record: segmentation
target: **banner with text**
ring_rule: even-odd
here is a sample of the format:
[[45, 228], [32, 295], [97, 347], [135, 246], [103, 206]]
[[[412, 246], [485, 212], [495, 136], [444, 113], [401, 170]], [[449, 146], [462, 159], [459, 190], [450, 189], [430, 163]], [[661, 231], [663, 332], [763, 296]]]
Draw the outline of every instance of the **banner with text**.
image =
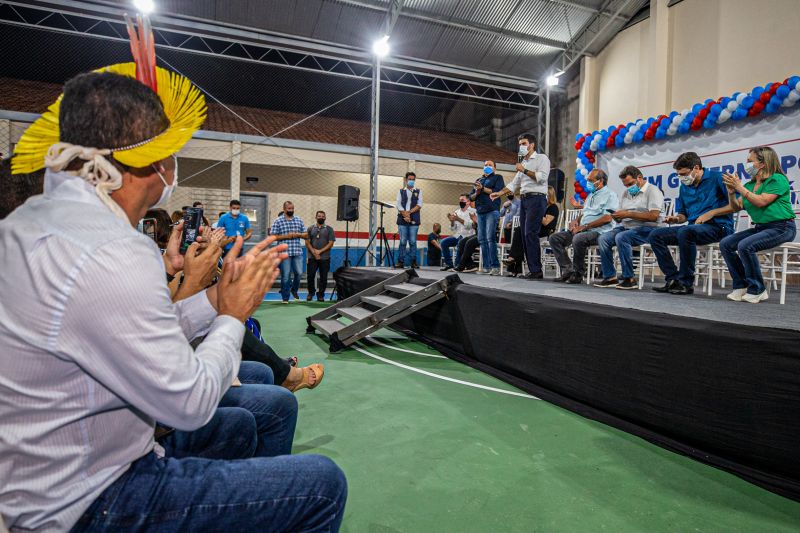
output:
[[793, 109], [783, 113], [764, 117], [759, 120], [728, 123], [723, 127], [690, 134], [657, 142], [646, 143], [598, 153], [597, 166], [608, 173], [610, 187], [621, 196], [625, 189], [618, 175], [625, 166], [633, 165], [639, 168], [647, 180], [657, 186], [664, 192], [665, 198], [677, 198], [680, 184], [672, 164], [681, 153], [695, 151], [701, 158], [704, 167], [727, 172], [736, 172], [742, 180], [750, 179], [744, 170], [749, 149], [756, 146], [770, 146], [778, 153], [783, 169], [792, 185], [792, 189], [797, 191], [800, 187], [800, 109]]

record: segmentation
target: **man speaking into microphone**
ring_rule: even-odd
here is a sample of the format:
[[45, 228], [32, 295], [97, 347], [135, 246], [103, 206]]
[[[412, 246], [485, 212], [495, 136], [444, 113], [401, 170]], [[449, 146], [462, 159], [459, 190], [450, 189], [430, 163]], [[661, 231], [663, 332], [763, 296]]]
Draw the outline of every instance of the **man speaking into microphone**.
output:
[[519, 157], [516, 167], [517, 173], [512, 181], [506, 187], [490, 195], [492, 200], [514, 191], [519, 187], [521, 200], [520, 219], [524, 250], [529, 272], [524, 278], [529, 280], [542, 279], [541, 251], [539, 239], [540, 226], [547, 207], [547, 193], [550, 162], [547, 156], [536, 152], [536, 137], [528, 132], [518, 136], [519, 146]]

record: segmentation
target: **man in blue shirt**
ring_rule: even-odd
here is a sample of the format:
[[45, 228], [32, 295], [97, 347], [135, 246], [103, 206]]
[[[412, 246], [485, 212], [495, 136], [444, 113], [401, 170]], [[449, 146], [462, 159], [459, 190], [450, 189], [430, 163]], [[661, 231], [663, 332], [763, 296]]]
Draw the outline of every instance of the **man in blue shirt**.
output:
[[[582, 283], [586, 268], [585, 264], [586, 254], [589, 247], [597, 244], [599, 236], [613, 229], [613, 221], [611, 215], [618, 208], [619, 200], [617, 196], [607, 185], [608, 178], [606, 173], [599, 169], [594, 169], [586, 176], [588, 192], [581, 215], [570, 224], [568, 229], [554, 234], [549, 237], [549, 244], [561, 269], [562, 275], [553, 281], [574, 284]], [[572, 244], [574, 256], [571, 261], [566, 248]]]
[[[720, 172], [703, 168], [700, 157], [695, 152], [688, 152], [679, 156], [673, 166], [681, 182], [678, 198], [676, 202], [676, 214], [665, 219], [668, 224], [681, 224], [688, 222], [685, 226], [666, 227], [653, 230], [648, 239], [666, 280], [665, 285], [652, 288], [657, 292], [684, 295], [693, 293], [697, 245], [706, 245], [717, 242], [733, 232], [733, 224], [732, 211], [729, 207], [728, 194]], [[669, 249], [670, 244], [679, 246], [680, 266], [677, 269]]]
[[500, 275], [499, 262], [497, 251], [497, 232], [501, 199], [491, 199], [489, 194], [503, 189], [504, 185], [503, 177], [495, 172], [495, 162], [488, 160], [484, 162], [483, 175], [475, 181], [474, 186], [469, 196], [470, 200], [474, 201], [477, 214], [478, 226], [478, 240], [480, 245], [483, 268], [483, 272], [492, 275]]
[[[294, 216], [295, 208], [291, 200], [283, 203], [283, 211], [272, 224], [270, 233], [283, 244], [288, 244], [287, 254], [288, 258], [281, 262], [280, 270], [281, 274], [281, 291], [282, 303], [288, 304], [290, 293], [296, 300], [300, 298], [298, 293], [303, 267], [303, 252], [304, 244], [300, 241], [308, 238], [306, 227], [301, 218]], [[290, 278], [294, 275], [293, 280]]]
[[241, 203], [237, 200], [231, 200], [229, 205], [230, 209], [229, 213], [222, 215], [217, 223], [217, 228], [225, 228], [226, 239], [224, 249], [225, 252], [229, 251], [232, 246], [236, 236], [241, 235], [245, 241], [249, 240], [252, 235], [252, 231], [248, 217], [245, 215], [241, 214]]

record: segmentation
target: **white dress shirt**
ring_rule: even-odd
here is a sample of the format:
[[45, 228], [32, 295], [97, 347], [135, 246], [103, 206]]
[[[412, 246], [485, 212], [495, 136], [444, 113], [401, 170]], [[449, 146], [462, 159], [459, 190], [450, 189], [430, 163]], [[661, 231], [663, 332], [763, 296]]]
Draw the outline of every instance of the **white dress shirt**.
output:
[[[136, 460], [154, 450], [154, 419], [181, 430], [195, 430], [210, 420], [220, 399], [238, 372], [244, 327], [236, 318], [217, 315], [204, 292], [174, 305], [171, 301], [162, 259], [154, 242], [114, 214], [98, 199], [92, 186], [80, 179], [61, 173], [47, 176], [45, 193], [30, 199], [0, 224], [0, 396], [0, 512], [10, 530], [68, 531], [96, 498]], [[204, 342], [194, 351], [187, 340], [208, 333]]]
[[451, 230], [454, 237], [468, 237], [473, 235], [476, 233], [473, 222], [470, 216], [470, 214], [476, 215], [476, 209], [471, 207], [467, 207], [464, 209], [458, 209], [454, 211], [455, 215], [465, 221], [462, 223], [456, 220], [451, 222]]
[[521, 172], [517, 172], [513, 180], [506, 187], [513, 192], [519, 187], [521, 194], [532, 193], [541, 193], [546, 195], [548, 191], [548, 179], [551, 163], [546, 155], [534, 152], [529, 159], [524, 159], [522, 164], [527, 170], [535, 173], [535, 179]]

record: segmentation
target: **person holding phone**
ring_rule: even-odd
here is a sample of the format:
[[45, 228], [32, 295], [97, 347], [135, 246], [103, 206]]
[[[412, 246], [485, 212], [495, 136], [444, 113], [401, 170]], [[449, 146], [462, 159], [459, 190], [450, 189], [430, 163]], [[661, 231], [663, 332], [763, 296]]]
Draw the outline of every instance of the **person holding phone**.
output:
[[482, 176], [477, 179], [469, 196], [470, 200], [475, 202], [475, 208], [477, 213], [478, 229], [477, 234], [480, 246], [483, 266], [483, 272], [492, 275], [500, 275], [499, 262], [497, 252], [497, 232], [501, 202], [500, 198], [491, 198], [490, 195], [495, 191], [501, 190], [504, 186], [504, 181], [502, 175], [496, 173], [495, 163], [488, 159], [484, 164]]

